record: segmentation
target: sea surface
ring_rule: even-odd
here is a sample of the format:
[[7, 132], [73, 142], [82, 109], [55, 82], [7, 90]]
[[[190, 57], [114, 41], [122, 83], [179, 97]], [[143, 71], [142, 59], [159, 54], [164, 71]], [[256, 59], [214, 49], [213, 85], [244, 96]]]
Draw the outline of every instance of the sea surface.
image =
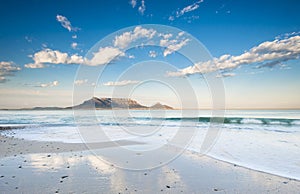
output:
[[[22, 111], [0, 111], [0, 126], [11, 126], [12, 130], [4, 130], [0, 131], [2, 135], [12, 136], [16, 138], [22, 138], [30, 140], [43, 141], [55, 141], [69, 143], [85, 142], [84, 136], [79, 128], [83, 126], [92, 127], [96, 123], [104, 132], [109, 140], [118, 140], [123, 139], [139, 141], [145, 143], [138, 146], [132, 147], [132, 149], [144, 150], [157, 149], [163, 145], [170, 143], [180, 130], [193, 129], [195, 132], [186, 149], [201, 154], [200, 149], [209, 130], [211, 122], [210, 120], [211, 112], [203, 110], [199, 111], [191, 110], [172, 110], [162, 111], [130, 110], [129, 114], [124, 114], [120, 111], [116, 110], [112, 112], [107, 110], [87, 111], [82, 111], [74, 118], [75, 113], [71, 110], [43, 111]], [[214, 158], [248, 168], [294, 179], [300, 180], [300, 110], [227, 110], [224, 115], [224, 122], [218, 125], [218, 132], [214, 139], [211, 149], [206, 154]], [[184, 144], [173, 146], [183, 146]]]

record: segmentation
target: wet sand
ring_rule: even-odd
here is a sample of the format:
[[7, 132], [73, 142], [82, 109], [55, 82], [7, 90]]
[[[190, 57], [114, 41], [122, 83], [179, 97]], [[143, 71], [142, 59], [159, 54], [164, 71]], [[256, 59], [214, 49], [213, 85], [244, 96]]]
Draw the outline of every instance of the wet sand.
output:
[[[216, 160], [206, 156], [201, 156], [197, 153], [186, 151], [179, 157], [175, 160], [161, 167], [150, 170], [138, 171], [134, 171], [121, 169], [98, 158], [91, 153], [84, 144], [75, 144], [52, 142], [44, 142], [30, 141], [7, 137], [0, 135], [0, 189], [1, 193], [42, 193], [83, 193], [297, 193], [300, 189], [300, 183], [299, 181], [273, 175], [248, 169], [221, 161]], [[116, 148], [113, 142], [104, 142], [99, 144], [99, 148], [106, 149], [113, 152]], [[121, 141], [117, 144], [128, 145], [134, 145], [138, 142], [125, 141]], [[172, 148], [167, 152], [176, 152], [176, 148]]]
[[[30, 154], [37, 153], [55, 153], [72, 152], [88, 150], [88, 148], [86, 144], [82, 143], [73, 143], [51, 142], [47, 142], [31, 141], [0, 135], [0, 158], [11, 156]], [[109, 147], [131, 145], [142, 144], [139, 142], [124, 140], [121, 140], [117, 141], [106, 142], [96, 143], [91, 143], [88, 145], [97, 148], [107, 148]]]

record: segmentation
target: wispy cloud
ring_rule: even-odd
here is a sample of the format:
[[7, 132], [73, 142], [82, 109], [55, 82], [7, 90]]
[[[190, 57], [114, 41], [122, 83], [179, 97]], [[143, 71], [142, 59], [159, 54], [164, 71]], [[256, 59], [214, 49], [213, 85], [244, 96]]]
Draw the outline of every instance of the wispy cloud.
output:
[[131, 80], [121, 80], [123, 81], [111, 82], [107, 82], [102, 85], [107, 86], [124, 86], [128, 85], [135, 84], [139, 83], [139, 81]]
[[223, 73], [219, 74], [216, 76], [217, 78], [228, 77], [232, 77], [236, 75], [235, 73], [229, 72], [227, 73]]
[[176, 12], [175, 16], [173, 15], [170, 16], [169, 19], [171, 21], [175, 20], [175, 18], [178, 18], [189, 12], [191, 12], [197, 10], [200, 6], [199, 4], [203, 2], [203, 0], [200, 0], [196, 1], [196, 2], [181, 9], [177, 11]]
[[[141, 0], [139, 6], [137, 8], [138, 12], [142, 15], [144, 15], [144, 13], [146, 10], [145, 0]], [[136, 1], [138, 0], [132, 0], [128, 3], [133, 7], [131, 8], [135, 8], [136, 7], [138, 2]]]
[[9, 62], [5, 61], [1, 61], [0, 64], [0, 83], [3, 83], [7, 81], [7, 76], [13, 76], [16, 74], [14, 73], [21, 70], [21, 68], [17, 66], [16, 66], [14, 62], [10, 61]]
[[295, 36], [280, 40], [276, 39], [273, 41], [267, 41], [262, 43], [257, 46], [252, 48], [248, 51], [238, 56], [224, 55], [218, 58], [204, 62], [200, 62], [186, 68], [180, 70], [176, 72], [168, 72], [168, 76], [183, 76], [195, 74], [200, 73], [207, 73], [219, 70], [223, 70], [234, 69], [242, 65], [257, 64], [257, 68], [268, 67], [273, 67], [283, 62], [295, 59], [299, 59], [300, 53], [300, 36]]
[[279, 35], [274, 38], [279, 40], [283, 39], [286, 39], [290, 37], [300, 35], [300, 31], [295, 32], [297, 31], [293, 32], [290, 32]]
[[196, 2], [191, 5], [189, 5], [180, 10], [176, 12], [176, 17], [179, 17], [185, 14], [186, 13], [193, 11], [199, 8], [199, 4], [203, 2], [203, 0], [200, 0]]
[[150, 52], [149, 50], [149, 55], [148, 56], [152, 58], [154, 58], [158, 55], [157, 54], [156, 52], [151, 50]]
[[72, 26], [70, 21], [64, 16], [60, 15], [57, 15], [56, 18], [57, 21], [60, 22], [61, 25], [70, 32], [72, 31], [76, 31], [75, 32], [81, 29], [77, 27], [74, 27]]
[[130, 59], [134, 59], [136, 57], [133, 55], [128, 55], [129, 60]]
[[110, 63], [113, 60], [118, 57], [125, 56], [125, 53], [119, 49], [118, 48], [110, 47], [102, 47], [97, 51], [99, 52], [94, 53], [94, 55], [91, 60], [86, 60], [85, 64], [88, 65], [92, 66], [103, 65]]
[[136, 8], [135, 7], [137, 3], [137, 1], [135, 0], [131, 0], [130, 3], [132, 6], [132, 8]]
[[35, 87], [40, 87], [44, 88], [51, 87], [55, 87], [59, 85], [59, 82], [55, 80], [56, 81], [54, 81], [47, 83], [43, 83], [35, 85]]
[[138, 9], [139, 13], [142, 15], [144, 15], [145, 9], [146, 11], [145, 1], [143, 0], [141, 2], [141, 4]]
[[79, 43], [73, 42], [71, 45], [72, 48], [75, 49], [77, 48], [78, 44]]
[[78, 86], [83, 85], [87, 83], [88, 83], [88, 79], [83, 79], [85, 80], [75, 80], [74, 83], [76, 85], [80, 85]]
[[171, 34], [168, 34], [160, 35], [164, 38], [160, 40], [160, 46], [166, 48], [163, 53], [164, 56], [166, 56], [175, 52], [179, 50], [189, 42], [190, 40], [186, 38], [179, 38], [183, 36], [183, 34], [181, 31], [175, 38], [171, 39], [170, 38], [172, 37]]

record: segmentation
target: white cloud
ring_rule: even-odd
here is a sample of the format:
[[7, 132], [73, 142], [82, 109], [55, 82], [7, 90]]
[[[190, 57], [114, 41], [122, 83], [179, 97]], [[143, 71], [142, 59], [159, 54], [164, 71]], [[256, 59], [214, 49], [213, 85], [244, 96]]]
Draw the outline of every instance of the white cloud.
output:
[[21, 68], [15, 65], [15, 63], [11, 61], [7, 62], [8, 61], [1, 61], [0, 64], [0, 83], [3, 83], [7, 81], [7, 76], [14, 76], [14, 73], [21, 70]]
[[139, 13], [142, 15], [144, 15], [145, 9], [146, 11], [145, 1], [143, 0], [141, 2], [141, 4], [138, 9]]
[[118, 36], [116, 36], [113, 42], [114, 46], [122, 49], [126, 47], [132, 42], [138, 39], [142, 38], [146, 38], [151, 39], [156, 33], [156, 31], [152, 29], [150, 29], [142, 28], [141, 26], [137, 26], [133, 31], [125, 32], [122, 34]]
[[168, 40], [170, 39], [161, 39], [160, 42], [160, 46], [162, 47], [166, 47], [166, 49], [164, 51], [163, 55], [166, 56], [173, 53], [174, 52], [179, 50], [189, 42], [189, 39], [186, 39], [180, 40], [176, 38], [177, 39]]
[[129, 60], [130, 59], [134, 59], [136, 57], [133, 55], [128, 55]]
[[174, 16], [169, 16], [168, 20], [170, 21], [174, 21], [175, 20]]
[[149, 51], [149, 57], [155, 58], [157, 55], [158, 54], [154, 51]]
[[293, 31], [295, 32], [290, 32], [279, 35], [274, 38], [279, 40], [282, 39], [286, 39], [293, 36], [300, 35], [300, 31], [297, 32]]
[[64, 53], [57, 50], [45, 49], [38, 52], [31, 56], [34, 62], [32, 63], [31, 63], [23, 65], [27, 68], [45, 68], [47, 63], [48, 64], [80, 64], [92, 66], [102, 65], [107, 64], [117, 57], [124, 56], [126, 56], [124, 52], [117, 48], [111, 47], [103, 47], [105, 48], [101, 48], [96, 52], [94, 53], [92, 59], [90, 60], [76, 54], [72, 55], [67, 54], [69, 53]]
[[168, 76], [182, 76], [194, 74], [199, 73], [205, 73], [212, 72], [218, 70], [234, 69], [242, 65], [255, 64], [260, 64], [256, 67], [260, 68], [265, 67], [273, 67], [286, 61], [295, 59], [299, 59], [300, 53], [300, 36], [295, 36], [280, 40], [276, 39], [273, 41], [268, 41], [264, 42], [257, 46], [252, 48], [248, 51], [238, 56], [224, 55], [220, 57], [209, 61], [196, 63], [195, 65], [182, 69], [177, 72], [168, 72]]
[[200, 0], [196, 1], [196, 2], [181, 9], [177, 11], [176, 10], [176, 14], [177, 15], [174, 16], [170, 15], [168, 19], [171, 21], [174, 21], [175, 19], [175, 17], [176, 16], [176, 18], [178, 18], [182, 16], [186, 13], [196, 10], [200, 7], [199, 4], [203, 2], [203, 0]]
[[45, 65], [40, 63], [41, 64], [32, 63], [30, 64], [25, 64], [24, 67], [27, 68], [36, 69], [41, 68], [45, 68]]
[[128, 85], [135, 84], [139, 83], [139, 81], [131, 80], [121, 80], [123, 81], [111, 82], [107, 82], [102, 85], [107, 86], [124, 86]]
[[59, 85], [59, 82], [55, 80], [55, 81], [47, 83], [43, 83], [36, 85], [36, 87], [40, 87], [44, 88], [49, 87], [55, 87]]
[[78, 44], [79, 43], [73, 42], [71, 45], [72, 48], [75, 49], [77, 48]]
[[102, 65], [110, 63], [113, 60], [117, 57], [121, 56], [125, 56], [125, 53], [119, 49], [118, 48], [110, 47], [106, 47], [102, 48], [102, 47], [97, 51], [99, 52], [94, 53], [94, 55], [92, 59], [88, 61], [89, 60], [86, 60], [86, 64], [92, 66]]
[[185, 7], [179, 11], [176, 12], [176, 17], [179, 17], [185, 14], [185, 13], [193, 11], [199, 8], [199, 4], [203, 2], [203, 0], [200, 0], [196, 2], [191, 5]]
[[182, 31], [178, 33], [178, 37], [180, 37], [184, 35], [185, 33], [186, 32]]
[[159, 33], [159, 37], [163, 37], [164, 39], [168, 39], [172, 38], [173, 34], [169, 33], [165, 34], [161, 33], [160, 35]]
[[135, 7], [137, 3], [137, 1], [135, 0], [131, 0], [130, 3], [132, 6], [132, 8], [136, 8]]
[[87, 83], [88, 81], [88, 79], [83, 79], [85, 80], [75, 80], [74, 83], [76, 85], [83, 85]]
[[[145, 0], [141, 0], [140, 3], [140, 4], [137, 8], [138, 12], [142, 15], [144, 15], [145, 9], [146, 11]], [[137, 0], [130, 0], [129, 3], [132, 7], [133, 8], [135, 8], [137, 5]]]
[[61, 23], [61, 25], [65, 28], [70, 32], [72, 31], [76, 31], [80, 29], [76, 27], [74, 27], [72, 26], [70, 21], [64, 16], [60, 15], [57, 15], [56, 18], [57, 21]]
[[82, 56], [77, 55], [77, 54], [69, 56], [67, 53], [64, 53], [57, 50], [45, 49], [34, 54], [34, 56], [32, 57], [34, 61], [34, 63], [29, 64], [25, 64], [25, 67], [28, 68], [44, 68], [46, 63], [51, 64], [81, 64], [85, 62]]

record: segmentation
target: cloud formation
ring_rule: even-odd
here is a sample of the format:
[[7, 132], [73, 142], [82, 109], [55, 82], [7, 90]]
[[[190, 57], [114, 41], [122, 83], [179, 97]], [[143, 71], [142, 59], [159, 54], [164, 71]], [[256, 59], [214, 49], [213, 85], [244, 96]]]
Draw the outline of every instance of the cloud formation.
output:
[[295, 36], [280, 40], [276, 39], [273, 41], [267, 41], [260, 44], [252, 48], [248, 51], [240, 55], [236, 56], [232, 56], [227, 54], [222, 56], [218, 58], [204, 62], [199, 62], [193, 65], [175, 72], [168, 72], [168, 76], [183, 76], [195, 74], [200, 73], [207, 73], [219, 70], [227, 70], [234, 69], [242, 65], [257, 64], [257, 68], [268, 67], [273, 67], [277, 65], [290, 60], [299, 59], [300, 53], [300, 36]]
[[163, 54], [165, 57], [170, 54], [179, 50], [189, 42], [191, 40], [183, 38], [184, 39], [180, 39], [180, 37], [182, 37], [184, 33], [183, 32], [179, 32], [175, 39], [170, 39], [172, 36], [172, 34], [168, 34], [160, 35], [164, 38], [160, 40], [160, 46], [162, 47], [166, 47], [166, 48], [163, 53]]
[[124, 32], [124, 33], [118, 36], [116, 36], [113, 42], [114, 46], [117, 47], [121, 48], [121, 49], [125, 48], [131, 43], [136, 40], [141, 38], [145, 38], [149, 39], [153, 38], [156, 33], [156, 31], [152, 29], [150, 29], [142, 28], [141, 26], [137, 26], [133, 31]]
[[0, 83], [3, 83], [7, 81], [7, 76], [14, 76], [15, 72], [20, 71], [21, 69], [21, 68], [15, 65], [14, 62], [10, 61], [9, 62], [5, 61], [1, 61], [0, 64]]
[[80, 64], [92, 66], [102, 65], [110, 63], [111, 61], [117, 57], [121, 56], [125, 56], [124, 52], [117, 48], [111, 47], [106, 47], [102, 48], [102, 46], [98, 51], [94, 53], [92, 59], [90, 59], [90, 60], [76, 54], [72, 55], [70, 55], [67, 53], [61, 52], [57, 50], [45, 49], [38, 52], [34, 54], [32, 58], [34, 62], [32, 63], [23, 65], [27, 68], [45, 68], [47, 63], [48, 64]]
[[73, 31], [75, 32], [79, 30], [79, 28], [77, 27], [73, 27], [71, 24], [71, 23], [66, 17], [61, 15], [57, 15], [56, 18], [57, 21], [60, 22], [61, 25], [70, 32]]
[[217, 78], [228, 77], [232, 77], [236, 75], [235, 73], [229, 72], [227, 73], [223, 73], [216, 76]]
[[[142, 15], [144, 15], [144, 13], [146, 9], [145, 0], [141, 0], [140, 3], [140, 4], [137, 8], [138, 12]], [[133, 8], [135, 8], [137, 5], [137, 0], [130, 0], [129, 3], [132, 7]]]
[[136, 8], [135, 7], [137, 3], [137, 1], [135, 0], [131, 0], [130, 3], [132, 6], [132, 8]]
[[71, 45], [72, 48], [75, 49], [77, 48], [78, 44], [79, 43], [73, 42]]
[[131, 80], [121, 80], [123, 81], [111, 82], [107, 82], [102, 85], [107, 86], [124, 86], [128, 85], [135, 84], [139, 83], [139, 81]]
[[177, 11], [176, 10], [176, 14], [174, 18], [174, 16], [171, 15], [169, 18], [170, 22], [171, 21], [175, 20], [175, 17], [177, 18], [178, 18], [189, 12], [196, 10], [200, 7], [199, 4], [203, 2], [203, 0], [200, 0], [196, 1], [196, 2], [181, 9]]
[[[30, 56], [33, 60], [33, 63], [30, 63], [23, 65], [27, 68], [44, 68], [48, 66], [45, 64], [79, 64], [91, 66], [95, 66], [108, 64], [114, 60], [125, 56], [125, 49], [133, 42], [138, 40], [151, 42], [152, 41], [158, 41], [161, 47], [165, 47], [163, 55], [166, 56], [180, 49], [188, 43], [189, 39], [183, 37], [184, 32], [180, 32], [176, 35], [168, 34], [160, 34], [155, 30], [151, 28], [144, 28], [140, 26], [136, 26], [133, 30], [125, 32], [120, 35], [115, 36], [112, 42], [112, 46], [100, 47], [99, 50], [93, 53], [91, 58], [86, 58], [77, 54], [72, 55], [58, 50], [54, 50], [46, 48], [37, 52]], [[71, 45], [72, 49], [76, 49], [78, 44], [74, 41]], [[157, 56], [157, 53], [151, 52], [149, 56], [153, 57]], [[134, 55], [129, 55], [128, 58], [134, 58]]]
[[45, 49], [34, 54], [33, 57], [34, 63], [26, 64], [25, 65], [26, 68], [44, 68], [45, 66], [45, 64], [81, 64], [85, 62], [82, 56], [76, 55], [78, 54], [72, 55], [70, 55], [70, 56], [66, 53], [61, 52], [57, 50]]
[[154, 58], [158, 55], [157, 54], [156, 52], [151, 50], [150, 52], [149, 50], [149, 55], [148, 56], [152, 58]]
[[74, 83], [76, 85], [83, 85], [87, 83], [88, 83], [88, 79], [83, 79], [85, 80], [75, 80]]
[[55, 87], [59, 85], [59, 82], [55, 80], [55, 81], [47, 83], [44, 83], [36, 85], [36, 87], [40, 87], [44, 88], [51, 87]]
[[92, 59], [90, 60], [86, 60], [85, 64], [87, 65], [94, 66], [100, 65], [104, 65], [109, 63], [117, 57], [124, 56], [125, 56], [125, 53], [119, 49], [118, 48], [110, 47], [102, 47], [97, 51], [99, 52], [94, 53], [94, 55]]
[[203, 0], [200, 0], [196, 2], [191, 5], [189, 5], [180, 10], [176, 12], [176, 16], [177, 18], [185, 14], [186, 13], [193, 11], [199, 8], [199, 4], [203, 2]]
[[145, 1], [143, 0], [141, 2], [141, 4], [138, 9], [139, 13], [142, 15], [144, 15], [145, 9], [146, 11]]

